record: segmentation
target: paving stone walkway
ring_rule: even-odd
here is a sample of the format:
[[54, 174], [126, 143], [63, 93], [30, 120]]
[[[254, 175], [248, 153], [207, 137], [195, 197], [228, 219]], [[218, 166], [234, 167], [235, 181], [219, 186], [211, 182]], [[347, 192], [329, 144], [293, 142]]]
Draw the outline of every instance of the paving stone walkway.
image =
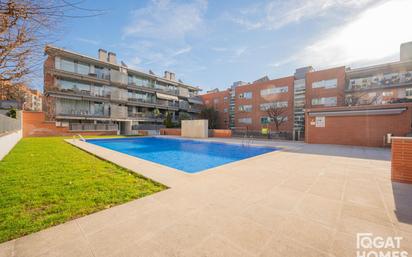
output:
[[[169, 186], [168, 190], [50, 228], [0, 245], [0, 257], [7, 256], [29, 257], [63, 256], [90, 257], [119, 256], [147, 257], [156, 256], [318, 256], [356, 256], [356, 233], [367, 232], [382, 236], [402, 236], [401, 247], [412, 255], [412, 186], [390, 182], [390, 153], [388, 149], [319, 145], [308, 145], [300, 143], [255, 141], [254, 144], [267, 144], [284, 147], [284, 151], [270, 153], [215, 168], [196, 174], [188, 174], [83, 142], [71, 142], [79, 147]], [[242, 142], [234, 139], [218, 139], [221, 141]]]

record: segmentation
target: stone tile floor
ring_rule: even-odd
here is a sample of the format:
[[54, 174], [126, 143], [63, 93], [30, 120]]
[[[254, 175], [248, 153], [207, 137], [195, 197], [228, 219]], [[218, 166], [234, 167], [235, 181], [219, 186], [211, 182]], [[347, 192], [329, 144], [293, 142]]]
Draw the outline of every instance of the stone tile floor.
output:
[[[412, 255], [412, 186], [390, 182], [390, 151], [386, 149], [321, 145], [308, 145], [300, 143], [257, 141], [253, 143], [285, 147], [283, 151], [270, 153], [215, 168], [196, 174], [188, 174], [83, 142], [70, 140], [74, 145], [170, 186], [168, 190], [50, 228], [0, 245], [0, 256], [38, 257], [53, 256], [143, 256], [293, 256], [356, 256], [356, 233], [367, 232], [382, 236], [402, 236], [401, 247]], [[237, 139], [208, 139], [238, 143]]]

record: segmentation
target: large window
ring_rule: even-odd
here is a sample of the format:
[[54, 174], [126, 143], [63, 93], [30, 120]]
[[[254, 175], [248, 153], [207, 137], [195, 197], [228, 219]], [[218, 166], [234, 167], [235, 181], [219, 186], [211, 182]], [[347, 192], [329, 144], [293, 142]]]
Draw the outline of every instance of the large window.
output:
[[73, 81], [60, 79], [58, 81], [57, 79], [58, 87], [63, 91], [71, 91], [76, 92], [85, 93], [89, 94], [91, 91], [91, 85], [89, 84]]
[[322, 98], [313, 98], [312, 101], [312, 105], [317, 105], [332, 106], [336, 106], [337, 104], [337, 97], [324, 97]]
[[252, 124], [252, 118], [248, 117], [244, 118], [239, 118], [238, 121], [239, 123], [244, 124]]
[[220, 103], [219, 102], [219, 100], [220, 99], [217, 98], [213, 99], [213, 103], [216, 104]]
[[286, 93], [288, 92], [288, 87], [286, 86], [282, 86], [284, 87], [275, 87], [264, 89], [260, 91], [261, 96], [265, 96], [273, 94]]
[[60, 68], [65, 71], [71, 72], [75, 72], [75, 65], [74, 61], [65, 59], [61, 59], [60, 62]]
[[252, 92], [244, 92], [240, 94], [239, 93], [239, 98], [242, 99], [251, 99], [252, 97]]
[[244, 112], [252, 112], [252, 105], [241, 105], [238, 107], [239, 111]]
[[261, 111], [265, 111], [272, 107], [282, 108], [283, 107], [288, 107], [288, 101], [274, 101], [276, 102], [265, 103], [260, 105], [260, 107]]
[[317, 81], [312, 83], [312, 88], [323, 88], [327, 89], [332, 88], [336, 88], [337, 86], [337, 79], [329, 79], [331, 80], [327, 80]]
[[405, 93], [406, 96], [408, 97], [412, 97], [412, 88], [406, 88]]
[[77, 65], [77, 73], [85, 75], [88, 75], [90, 72], [90, 66], [87, 64], [78, 62]]

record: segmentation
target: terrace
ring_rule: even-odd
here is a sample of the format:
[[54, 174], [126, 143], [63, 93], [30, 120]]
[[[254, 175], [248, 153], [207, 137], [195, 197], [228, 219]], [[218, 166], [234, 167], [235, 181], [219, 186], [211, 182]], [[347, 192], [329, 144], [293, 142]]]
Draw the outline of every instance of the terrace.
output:
[[[284, 149], [216, 167], [196, 174], [187, 174], [178, 170], [85, 142], [68, 140], [73, 145], [104, 159], [168, 186], [170, 189], [102, 211], [23, 237], [1, 244], [0, 250], [6, 256], [39, 256], [52, 255], [81, 256], [317, 256], [355, 256], [356, 246], [356, 233], [367, 232], [383, 236], [402, 236], [401, 250], [412, 252], [412, 227], [411, 186], [390, 182], [390, 153], [389, 149], [325, 145], [311, 145], [300, 143], [256, 140], [252, 145], [271, 146]], [[242, 140], [213, 138], [205, 140], [239, 144]]]

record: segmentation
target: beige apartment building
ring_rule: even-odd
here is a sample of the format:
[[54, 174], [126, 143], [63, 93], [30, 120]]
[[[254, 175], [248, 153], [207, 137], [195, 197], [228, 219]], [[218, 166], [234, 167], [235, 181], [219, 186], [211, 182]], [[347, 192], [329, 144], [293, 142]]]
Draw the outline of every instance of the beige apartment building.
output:
[[46, 46], [45, 51], [47, 58], [44, 64], [44, 110], [46, 114], [46, 120], [55, 121], [57, 126], [66, 127], [75, 131], [91, 131], [114, 130], [121, 134], [135, 134], [139, 130], [159, 129], [167, 114], [172, 115], [172, 120], [176, 122], [181, 118], [192, 118], [197, 116], [200, 112], [202, 101], [198, 96], [200, 89], [177, 80], [174, 73], [165, 70], [164, 77], [155, 75], [152, 71], [148, 73], [129, 68], [122, 61], [119, 65], [116, 59], [116, 54], [102, 49], [98, 50], [98, 59], [70, 51], [52, 46]]

